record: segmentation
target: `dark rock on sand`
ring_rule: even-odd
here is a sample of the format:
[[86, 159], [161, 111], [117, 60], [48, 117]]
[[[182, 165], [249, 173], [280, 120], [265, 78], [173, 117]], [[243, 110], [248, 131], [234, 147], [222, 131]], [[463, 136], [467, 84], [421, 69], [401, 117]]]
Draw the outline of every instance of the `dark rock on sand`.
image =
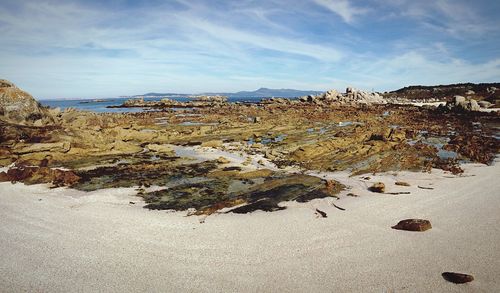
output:
[[471, 275], [459, 273], [449, 272], [444, 272], [443, 274], [442, 272], [442, 277], [447, 281], [458, 284], [461, 284], [471, 282], [474, 280], [474, 277]]
[[268, 198], [264, 198], [251, 203], [231, 210], [232, 214], [233, 213], [241, 214], [248, 213], [258, 210], [269, 212], [277, 211], [285, 209], [286, 207], [279, 206], [277, 202], [274, 200]]
[[11, 168], [6, 172], [0, 172], [0, 181], [7, 181], [16, 182], [20, 181], [26, 184], [30, 184], [51, 183], [56, 187], [63, 186], [71, 186], [77, 183], [81, 178], [71, 171], [62, 170], [58, 169], [53, 169], [45, 167], [20, 167], [18, 168]]
[[381, 182], [378, 182], [374, 184], [369, 188], [370, 191], [380, 193], [384, 193], [385, 191], [385, 184]]
[[316, 208], [315, 213], [316, 211], [316, 215], [317, 214], [323, 218], [327, 218], [327, 216], [326, 212], [323, 211]]
[[288, 201], [306, 202], [316, 198], [332, 197], [345, 187], [341, 183], [335, 182], [329, 183], [334, 186], [329, 189], [325, 188], [325, 183], [318, 177], [296, 174], [292, 175], [277, 173], [267, 170], [260, 170], [240, 173], [236, 170], [232, 171], [218, 170], [207, 175], [207, 180], [195, 183], [190, 182], [165, 189], [148, 193], [141, 195], [145, 200], [147, 204], [144, 208], [163, 210], [175, 210], [182, 211], [190, 209], [197, 210], [193, 214], [203, 214], [208, 215], [226, 208], [233, 208], [227, 212], [238, 213], [248, 213], [258, 210], [269, 212], [286, 209], [280, 203]]
[[394, 185], [403, 186], [410, 186], [410, 184], [406, 182], [399, 181], [394, 183], [396, 184]]
[[430, 221], [421, 219], [408, 219], [400, 221], [397, 225], [396, 225], [391, 228], [398, 230], [415, 231], [422, 232], [428, 230], [432, 228]]

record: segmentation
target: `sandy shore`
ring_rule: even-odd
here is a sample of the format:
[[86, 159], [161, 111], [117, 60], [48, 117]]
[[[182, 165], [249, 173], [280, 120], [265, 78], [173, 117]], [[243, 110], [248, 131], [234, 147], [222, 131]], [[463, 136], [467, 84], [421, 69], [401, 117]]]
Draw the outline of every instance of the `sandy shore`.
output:
[[[252, 292], [500, 292], [500, 198], [500, 165], [498, 161], [494, 166], [469, 165], [465, 167], [467, 176], [456, 178], [437, 170], [430, 174], [404, 172], [374, 176], [368, 181], [339, 174], [320, 174], [349, 182], [360, 198], [344, 197], [334, 202], [347, 210], [340, 211], [331, 205], [332, 199], [315, 200], [306, 204], [289, 203], [286, 210], [272, 213], [258, 212], [244, 215], [222, 214], [209, 216], [203, 224], [198, 217], [185, 217], [185, 213], [145, 210], [133, 189], [117, 189], [86, 193], [60, 188], [51, 190], [42, 185], [34, 186], [6, 183], [0, 183], [0, 292], [32, 291], [41, 292], [95, 291], [202, 292], [239, 291]], [[431, 221], [434, 229], [421, 233], [392, 230], [391, 226], [405, 218], [423, 218]], [[473, 274], [476, 280], [470, 284], [456, 285], [444, 281], [440, 274], [445, 271], [456, 271]], [[367, 192], [365, 187], [375, 180], [383, 180], [391, 191], [410, 191], [411, 195], [382, 195]], [[412, 187], [400, 187], [393, 184], [396, 179], [410, 182]], [[318, 218], [314, 213], [315, 207], [325, 211], [329, 218]], [[435, 188], [431, 190], [418, 189], [417, 185]]]

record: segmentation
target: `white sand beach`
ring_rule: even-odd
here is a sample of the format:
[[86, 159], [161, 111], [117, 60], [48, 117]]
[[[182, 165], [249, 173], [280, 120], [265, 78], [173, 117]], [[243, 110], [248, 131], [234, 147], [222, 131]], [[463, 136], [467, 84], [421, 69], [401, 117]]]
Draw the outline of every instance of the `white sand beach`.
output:
[[[0, 183], [0, 292], [124, 292], [137, 291], [160, 292], [445, 292], [500, 292], [500, 193], [500, 166], [497, 162], [494, 166], [465, 165], [466, 175], [457, 178], [436, 169], [430, 174], [403, 172], [374, 176], [369, 181], [345, 177], [354, 187], [351, 191], [360, 197], [343, 197], [334, 203], [346, 209], [342, 211], [330, 205], [333, 199], [315, 200], [307, 204], [289, 203], [289, 209], [273, 213], [259, 212], [244, 215], [222, 214], [209, 216], [202, 224], [199, 217], [186, 217], [182, 212], [148, 211], [132, 189], [116, 189], [87, 193], [62, 188], [50, 189], [42, 185], [31, 186], [7, 183]], [[433, 228], [425, 232], [409, 232], [390, 229], [399, 221], [408, 218], [423, 218], [431, 221]], [[472, 283], [458, 285], [447, 282], [440, 275], [446, 271], [469, 273], [476, 277]], [[410, 195], [388, 195], [366, 192], [367, 184], [379, 180], [384, 182], [390, 191], [411, 191]], [[314, 212], [316, 208], [326, 211], [328, 218], [318, 218]], [[411, 187], [394, 186], [395, 179], [410, 183]], [[435, 188], [421, 190], [417, 185]], [[328, 174], [342, 181], [337, 175]]]

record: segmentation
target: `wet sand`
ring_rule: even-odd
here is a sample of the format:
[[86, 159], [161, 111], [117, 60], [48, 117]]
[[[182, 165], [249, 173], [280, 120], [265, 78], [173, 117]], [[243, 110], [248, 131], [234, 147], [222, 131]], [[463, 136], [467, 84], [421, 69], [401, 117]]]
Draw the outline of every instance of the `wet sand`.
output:
[[[494, 166], [465, 165], [465, 176], [456, 178], [437, 169], [431, 174], [404, 172], [373, 176], [367, 181], [359, 177], [349, 178], [343, 174], [320, 174], [349, 182], [357, 198], [343, 196], [334, 202], [347, 210], [341, 211], [331, 205], [332, 199], [318, 199], [305, 204], [288, 203], [289, 209], [272, 213], [258, 212], [243, 215], [219, 214], [209, 216], [202, 224], [199, 217], [187, 217], [181, 212], [147, 211], [133, 189], [115, 189], [86, 193], [63, 188], [49, 189], [43, 185], [27, 186], [22, 184], [0, 183], [0, 291], [11, 292], [27, 291], [56, 292], [80, 291], [85, 292], [105, 291], [109, 292], [140, 291], [212, 292], [216, 291], [261, 292], [490, 292], [500, 291], [500, 182], [500, 167], [498, 160]], [[434, 228], [422, 233], [392, 230], [391, 226], [405, 218], [421, 218], [430, 220]], [[448, 283], [440, 276], [445, 270], [473, 274], [476, 281], [463, 285]], [[366, 186], [381, 179], [391, 191], [411, 191], [410, 195], [382, 195], [366, 191]], [[313, 211], [317, 208], [327, 213], [328, 218], [318, 218]], [[407, 181], [412, 187], [394, 186], [396, 180]], [[417, 185], [435, 188], [421, 190]]]

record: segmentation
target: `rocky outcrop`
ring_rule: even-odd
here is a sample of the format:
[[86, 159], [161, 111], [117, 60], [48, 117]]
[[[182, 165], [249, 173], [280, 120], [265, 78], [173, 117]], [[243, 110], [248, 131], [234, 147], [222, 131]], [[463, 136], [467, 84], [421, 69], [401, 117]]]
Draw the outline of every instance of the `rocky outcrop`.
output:
[[227, 102], [228, 98], [227, 96], [219, 96], [221, 95], [211, 96], [202, 95], [200, 96], [194, 96], [192, 97], [194, 101], [204, 102], [223, 103]]
[[386, 102], [382, 96], [377, 93], [371, 92], [371, 93], [351, 88], [347, 88], [346, 93], [342, 94], [335, 90], [331, 90], [316, 96], [311, 95], [302, 97], [299, 100], [302, 102], [306, 102], [320, 104], [339, 104], [343, 105], [370, 104], [385, 104]]
[[321, 94], [317, 95], [310, 95], [299, 98], [300, 101], [305, 102], [319, 103], [326, 102], [332, 102], [340, 100], [343, 98], [342, 94], [337, 91], [333, 89]]
[[462, 96], [457, 95], [453, 97], [453, 99], [449, 102], [447, 102], [445, 106], [441, 105], [438, 109], [448, 111], [458, 112], [479, 111], [481, 110], [481, 107], [476, 100], [472, 99], [468, 99]]
[[42, 107], [31, 95], [15, 86], [14, 84], [6, 80], [0, 80], [0, 120], [9, 123], [24, 125], [43, 126], [55, 122], [49, 113], [48, 109]]
[[375, 92], [367, 92], [351, 88], [347, 88], [346, 91], [346, 98], [345, 100], [350, 103], [372, 104], [385, 104], [386, 102], [382, 96]]
[[485, 100], [493, 104], [498, 108], [500, 104], [500, 91], [496, 90], [500, 87], [500, 83], [481, 83], [479, 84], [467, 83], [461, 84], [440, 85], [434, 86], [411, 86], [399, 89], [399, 90], [383, 93], [384, 97], [390, 100], [417, 101], [431, 102], [436, 101], [449, 101], [451, 97], [458, 95], [471, 98], [477, 101]]
[[159, 101], [146, 101], [143, 97], [139, 97], [141, 98], [130, 99], [124, 102], [120, 107], [126, 107], [124, 108], [131, 107], [173, 107], [177, 106], [182, 105], [182, 103], [166, 98], [164, 98]]
[[217, 106], [222, 105], [226, 103], [228, 98], [225, 96], [194, 96], [192, 101], [185, 102], [181, 102], [173, 100], [168, 98], [164, 98], [158, 101], [154, 100], [146, 100], [142, 97], [126, 100], [122, 105], [116, 106], [108, 106], [108, 108], [131, 108], [135, 107], [144, 108], [181, 108], [202, 107], [206, 107]]

